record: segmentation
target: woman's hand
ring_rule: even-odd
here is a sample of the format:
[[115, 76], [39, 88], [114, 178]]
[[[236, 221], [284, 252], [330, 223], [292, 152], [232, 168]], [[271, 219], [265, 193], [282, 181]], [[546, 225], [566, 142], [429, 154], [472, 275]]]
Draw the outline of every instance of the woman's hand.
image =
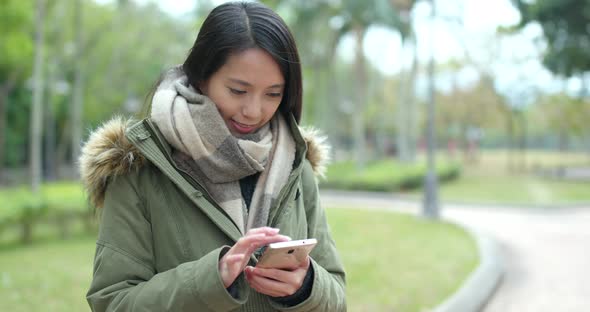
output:
[[273, 297], [282, 297], [294, 294], [301, 287], [310, 265], [309, 255], [301, 266], [290, 270], [262, 268], [247, 266], [245, 270], [247, 280], [252, 288], [253, 288], [260, 293]]
[[267, 227], [262, 227], [250, 230], [234, 244], [231, 248], [219, 261], [219, 271], [225, 287], [226, 288], [230, 286], [244, 269], [247, 264], [252, 253], [261, 247], [274, 242], [282, 242], [291, 240], [288, 236], [278, 235], [279, 229]]

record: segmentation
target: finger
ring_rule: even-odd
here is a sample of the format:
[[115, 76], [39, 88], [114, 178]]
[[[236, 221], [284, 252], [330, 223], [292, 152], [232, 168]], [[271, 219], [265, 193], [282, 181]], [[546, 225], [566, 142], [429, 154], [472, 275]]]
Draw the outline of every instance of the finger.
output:
[[290, 237], [283, 235], [279, 235], [277, 234], [270, 236], [263, 233], [260, 233], [256, 234], [252, 234], [244, 236], [239, 239], [237, 243], [243, 246], [251, 245], [251, 244], [259, 242], [283, 241], [287, 241], [291, 239]]
[[256, 228], [248, 230], [246, 234], [246, 236], [252, 234], [257, 234], [274, 235], [279, 233], [280, 229], [276, 228], [268, 227], [259, 227], [261, 228]]
[[220, 262], [223, 266], [223, 268], [225, 268], [229, 270], [237, 270], [241, 271], [242, 269], [245, 265], [247, 260], [245, 255], [241, 253], [232, 253], [228, 252], [221, 258]]
[[241, 237], [232, 248], [232, 249], [236, 249], [243, 253], [250, 248], [251, 245], [256, 242], [266, 237], [266, 235], [262, 233], [258, 234], [253, 234]]
[[226, 256], [228, 257], [223, 257], [226, 259], [224, 260], [227, 265], [231, 265], [235, 263], [238, 263], [244, 259], [244, 254], [234, 254], [230, 255]]
[[225, 287], [229, 287], [234, 280], [239, 275], [246, 263], [243, 263], [244, 255], [240, 254], [230, 255], [226, 254], [220, 261], [219, 266], [219, 270]]
[[260, 276], [254, 274], [250, 274], [248, 281], [251, 286], [257, 291], [264, 294], [274, 297], [282, 297], [290, 295], [294, 293], [299, 288], [296, 288], [292, 285]]
[[309, 268], [311, 264], [311, 259], [308, 254], [308, 257], [307, 255], [306, 260], [301, 264], [300, 268], [302, 268], [306, 270], [306, 272]]
[[307, 273], [307, 270], [301, 268], [291, 271], [283, 270], [279, 269], [265, 268], [253, 268], [250, 270], [252, 275], [259, 276], [285, 283], [290, 285], [298, 289], [300, 288]]
[[264, 279], [264, 277], [256, 276], [251, 273], [251, 270], [247, 270], [253, 268], [248, 266], [244, 272], [245, 272], [246, 279], [250, 287], [260, 293], [274, 297], [281, 297], [285, 295], [281, 292], [277, 291], [277, 288], [272, 288], [268, 289], [262, 286], [260, 282], [261, 279]]
[[256, 235], [245, 236], [239, 239], [235, 246], [240, 252], [251, 254], [255, 250], [263, 246], [267, 245], [271, 243], [288, 241], [292, 239], [287, 236], [282, 235], [266, 236], [263, 234], [254, 234]]

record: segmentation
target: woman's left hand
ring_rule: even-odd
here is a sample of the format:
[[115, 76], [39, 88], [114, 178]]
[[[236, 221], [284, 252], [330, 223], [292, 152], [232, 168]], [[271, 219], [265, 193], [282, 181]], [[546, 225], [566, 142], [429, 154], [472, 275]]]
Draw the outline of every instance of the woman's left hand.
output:
[[262, 268], [247, 266], [245, 270], [247, 280], [251, 287], [255, 289], [258, 292], [273, 297], [282, 297], [294, 294], [301, 287], [310, 265], [310, 259], [308, 258], [301, 266], [292, 270], [288, 270], [267, 268]]

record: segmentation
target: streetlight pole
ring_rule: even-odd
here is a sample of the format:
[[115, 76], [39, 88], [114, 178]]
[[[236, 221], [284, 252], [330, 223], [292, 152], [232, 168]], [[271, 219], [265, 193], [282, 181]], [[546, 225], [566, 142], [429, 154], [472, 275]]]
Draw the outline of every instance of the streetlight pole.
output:
[[424, 185], [423, 216], [428, 219], [438, 219], [440, 214], [439, 212], [438, 193], [438, 184], [436, 171], [435, 156], [436, 143], [435, 134], [435, 97], [434, 74], [434, 38], [435, 0], [430, 0], [432, 8], [430, 23], [430, 44], [429, 48], [430, 52], [430, 56], [428, 68], [429, 94], [427, 124], [427, 172], [425, 178]]

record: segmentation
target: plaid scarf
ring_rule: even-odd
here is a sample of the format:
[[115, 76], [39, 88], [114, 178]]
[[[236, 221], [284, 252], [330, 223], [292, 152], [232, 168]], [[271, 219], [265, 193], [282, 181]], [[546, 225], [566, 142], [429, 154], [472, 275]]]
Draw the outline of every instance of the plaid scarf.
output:
[[[157, 88], [152, 101], [151, 119], [157, 125], [167, 141], [175, 150], [173, 154], [174, 161], [202, 184], [213, 198], [230, 217], [243, 234], [249, 229], [267, 225], [269, 209], [275, 202], [281, 189], [286, 183], [294, 162], [295, 144], [287, 124], [281, 114], [277, 113], [270, 122], [253, 133], [238, 138], [231, 134], [215, 105], [209, 98], [196, 92], [189, 84], [186, 76], [179, 66], [168, 71]], [[248, 210], [242, 197], [239, 180], [261, 171]]]

